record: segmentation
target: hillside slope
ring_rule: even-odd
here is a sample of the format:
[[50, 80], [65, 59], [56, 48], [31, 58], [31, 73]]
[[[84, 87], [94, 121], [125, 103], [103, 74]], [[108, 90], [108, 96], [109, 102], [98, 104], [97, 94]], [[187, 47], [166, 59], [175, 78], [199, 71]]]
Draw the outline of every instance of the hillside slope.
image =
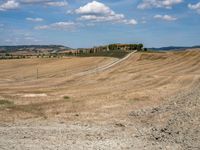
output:
[[[80, 73], [100, 67], [117, 60], [112, 58], [95, 57], [87, 58], [46, 59], [20, 60], [1, 60], [0, 67], [1, 72], [0, 77], [0, 98], [12, 102], [0, 107], [0, 146], [4, 148], [10, 149], [14, 146], [24, 148], [39, 149], [43, 148], [50, 149], [132, 149], [199, 149], [199, 133], [198, 135], [200, 119], [199, 106], [200, 66], [200, 50], [190, 50], [181, 52], [151, 53], [137, 53], [132, 55], [124, 61], [102, 72], [97, 69], [96, 73], [79, 75]], [[39, 79], [36, 78], [36, 67], [39, 71]]]
[[30, 54], [34, 55], [32, 54], [43, 53], [53, 53], [67, 50], [71, 50], [72, 48], [60, 45], [20, 45], [16, 46], [0, 46], [0, 53], [4, 53], [19, 54]]

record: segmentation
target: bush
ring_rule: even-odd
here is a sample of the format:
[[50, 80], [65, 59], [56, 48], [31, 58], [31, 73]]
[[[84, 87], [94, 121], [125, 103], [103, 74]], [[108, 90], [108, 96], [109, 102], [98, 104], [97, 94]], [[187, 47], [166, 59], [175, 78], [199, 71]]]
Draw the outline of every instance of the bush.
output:
[[67, 96], [62, 97], [66, 100], [71, 99], [69, 98], [71, 97]]

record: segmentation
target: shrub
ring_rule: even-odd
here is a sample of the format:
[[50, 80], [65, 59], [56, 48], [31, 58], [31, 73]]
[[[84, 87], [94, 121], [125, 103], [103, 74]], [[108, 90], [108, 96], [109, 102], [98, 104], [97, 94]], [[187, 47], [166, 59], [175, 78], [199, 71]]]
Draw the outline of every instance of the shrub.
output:
[[69, 98], [71, 97], [67, 96], [62, 97], [66, 100], [71, 99]]

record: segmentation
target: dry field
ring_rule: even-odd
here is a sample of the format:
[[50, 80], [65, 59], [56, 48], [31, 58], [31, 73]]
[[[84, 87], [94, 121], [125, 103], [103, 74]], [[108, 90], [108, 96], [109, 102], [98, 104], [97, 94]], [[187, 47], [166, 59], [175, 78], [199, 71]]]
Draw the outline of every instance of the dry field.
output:
[[[76, 150], [87, 149], [200, 149], [200, 88], [200, 49], [177, 52], [155, 53], [136, 53], [122, 62], [104, 71], [98, 71], [97, 68], [116, 61], [116, 58], [105, 58], [101, 57], [93, 58], [54, 58], [32, 59], [10, 60], [0, 60], [0, 149], [72, 149]], [[97, 71], [85, 75], [80, 73], [93, 69]]]

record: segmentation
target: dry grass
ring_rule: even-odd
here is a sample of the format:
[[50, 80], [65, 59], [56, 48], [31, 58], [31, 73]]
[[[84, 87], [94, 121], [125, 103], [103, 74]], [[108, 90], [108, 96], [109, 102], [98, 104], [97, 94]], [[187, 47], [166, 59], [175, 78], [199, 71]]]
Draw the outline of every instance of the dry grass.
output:
[[[5, 97], [5, 99], [12, 99], [13, 104], [6, 102], [0, 102], [6, 104], [0, 104], [8, 106], [3, 108], [9, 108], [10, 115], [16, 115], [21, 116], [20, 112], [24, 112], [34, 116], [47, 116], [50, 118], [54, 118], [57, 113], [61, 118], [76, 119], [69, 115], [71, 113], [82, 113], [78, 119], [83, 120], [93, 120], [95, 115], [95, 120], [109, 120], [111, 115], [120, 118], [124, 118], [131, 110], [158, 104], [165, 97], [173, 94], [185, 88], [189, 87], [199, 79], [200, 69], [200, 51], [188, 51], [177, 53], [172, 52], [166, 53], [136, 53], [127, 60], [105, 71], [87, 75], [77, 76], [78, 73], [100, 67], [117, 59], [100, 57], [96, 58], [80, 58], [40, 59], [8, 60], [1, 60], [0, 67], [1, 72], [0, 77], [0, 96]], [[24, 97], [22, 96], [29, 93], [34, 94], [43, 93], [48, 96], [43, 97]], [[39, 79], [36, 79], [34, 69], [38, 67], [39, 69]], [[7, 114], [8, 109], [4, 109], [0, 111], [2, 115]], [[105, 113], [110, 115], [101, 115]], [[65, 95], [62, 97], [59, 95]]]
[[9, 107], [14, 105], [14, 102], [7, 100], [3, 99], [5, 100], [0, 100], [0, 107]]

